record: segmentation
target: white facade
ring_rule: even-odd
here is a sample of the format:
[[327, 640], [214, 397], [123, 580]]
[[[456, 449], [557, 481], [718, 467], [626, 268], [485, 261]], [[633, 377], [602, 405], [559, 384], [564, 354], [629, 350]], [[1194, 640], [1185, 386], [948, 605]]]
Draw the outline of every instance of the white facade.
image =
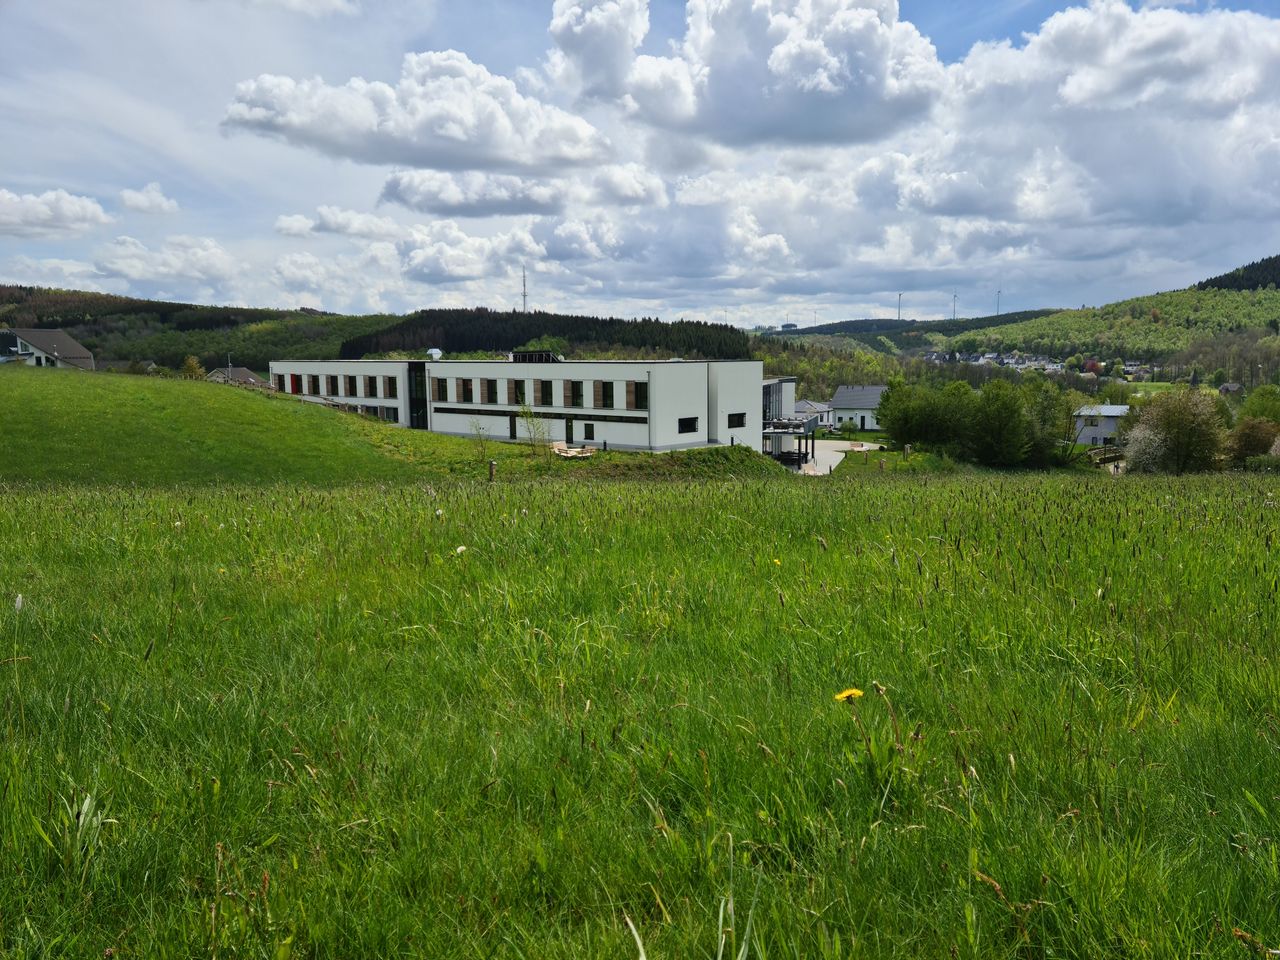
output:
[[1111, 444], [1115, 443], [1121, 420], [1128, 415], [1130, 409], [1129, 405], [1094, 405], [1082, 407], [1075, 412], [1074, 417], [1077, 442], [1095, 446]]
[[857, 430], [879, 430], [880, 426], [877, 419], [877, 413], [880, 400], [886, 387], [882, 385], [864, 386], [853, 386], [841, 385], [837, 390], [830, 404], [836, 430], [851, 424]]
[[474, 436], [480, 431], [495, 439], [524, 440], [529, 434], [522, 410], [529, 409], [549, 441], [658, 451], [734, 443], [760, 450], [762, 435], [761, 402], [762, 364], [757, 361], [547, 361], [338, 360], [334, 361], [277, 361], [270, 364], [271, 382], [276, 390], [308, 400], [352, 409], [406, 426], [459, 436]]

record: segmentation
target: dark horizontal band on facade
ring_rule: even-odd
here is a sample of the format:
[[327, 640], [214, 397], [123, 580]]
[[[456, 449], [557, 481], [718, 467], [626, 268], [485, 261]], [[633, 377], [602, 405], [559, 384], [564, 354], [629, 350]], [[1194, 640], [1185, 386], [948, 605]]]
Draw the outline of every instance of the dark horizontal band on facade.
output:
[[[648, 424], [648, 418], [644, 416], [626, 416], [599, 414], [592, 408], [582, 408], [580, 413], [565, 413], [545, 411], [534, 408], [533, 413], [537, 419], [550, 420], [568, 420], [590, 422], [613, 423]], [[512, 416], [521, 417], [520, 410], [502, 409], [491, 407], [463, 407], [431, 406], [432, 414], [449, 414], [484, 417], [507, 418]]]

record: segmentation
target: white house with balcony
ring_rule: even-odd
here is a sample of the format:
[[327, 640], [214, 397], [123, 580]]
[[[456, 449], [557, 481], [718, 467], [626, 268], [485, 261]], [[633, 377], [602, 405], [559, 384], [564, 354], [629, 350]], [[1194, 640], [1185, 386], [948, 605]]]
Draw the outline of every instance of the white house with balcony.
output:
[[760, 451], [762, 442], [762, 364], [758, 361], [566, 361], [548, 353], [513, 353], [507, 360], [375, 360], [277, 361], [270, 364], [271, 383], [277, 392], [370, 415], [402, 426], [458, 436], [474, 436], [480, 432], [495, 439], [528, 440], [530, 416], [539, 426], [547, 440], [626, 449], [661, 451], [721, 444], [743, 444]]

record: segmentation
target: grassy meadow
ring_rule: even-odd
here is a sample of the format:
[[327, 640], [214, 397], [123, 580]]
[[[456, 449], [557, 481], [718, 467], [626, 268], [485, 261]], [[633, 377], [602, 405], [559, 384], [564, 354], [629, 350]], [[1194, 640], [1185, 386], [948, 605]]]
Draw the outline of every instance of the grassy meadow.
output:
[[[140, 483], [123, 467], [54, 470], [49, 403], [15, 403], [5, 390], [42, 388], [0, 369], [0, 957], [499, 958], [1245, 957], [1280, 946], [1280, 483], [1263, 475], [1177, 478], [840, 471], [828, 478], [796, 478], [738, 460], [601, 459], [593, 473], [569, 472], [507, 447], [531, 466], [489, 485], [413, 437], [354, 417], [248, 396], [270, 429], [349, 430], [396, 470]], [[39, 381], [70, 396], [101, 434], [116, 428], [91, 392], [108, 379], [68, 375]], [[128, 448], [169, 460], [182, 448], [157, 435]], [[43, 450], [13, 419], [47, 423]]]

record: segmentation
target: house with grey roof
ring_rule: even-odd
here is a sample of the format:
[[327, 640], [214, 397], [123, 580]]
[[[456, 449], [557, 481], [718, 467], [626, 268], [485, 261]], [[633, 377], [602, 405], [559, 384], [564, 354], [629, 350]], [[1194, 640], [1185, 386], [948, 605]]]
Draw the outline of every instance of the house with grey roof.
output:
[[830, 404], [804, 399], [795, 402], [795, 416], [800, 419], [807, 419], [817, 416], [819, 427], [830, 429], [833, 425], [833, 412]]
[[876, 415], [881, 398], [887, 385], [855, 386], [841, 385], [830, 403], [834, 420], [834, 426], [837, 430], [846, 424], [851, 424], [858, 430], [880, 430]]
[[212, 370], [205, 376], [207, 381], [221, 383], [228, 383], [237, 385], [259, 387], [266, 387], [268, 382], [247, 368], [234, 366], [232, 367], [219, 367]]
[[1113, 405], [1085, 405], [1074, 412], [1075, 434], [1078, 442], [1094, 446], [1106, 445], [1116, 443], [1120, 421], [1130, 412], [1130, 406], [1125, 404]]
[[77, 369], [91, 371], [95, 370], [95, 362], [92, 353], [64, 331], [55, 329], [15, 329], [7, 331], [3, 348], [6, 354], [6, 359], [24, 363], [30, 367]]

